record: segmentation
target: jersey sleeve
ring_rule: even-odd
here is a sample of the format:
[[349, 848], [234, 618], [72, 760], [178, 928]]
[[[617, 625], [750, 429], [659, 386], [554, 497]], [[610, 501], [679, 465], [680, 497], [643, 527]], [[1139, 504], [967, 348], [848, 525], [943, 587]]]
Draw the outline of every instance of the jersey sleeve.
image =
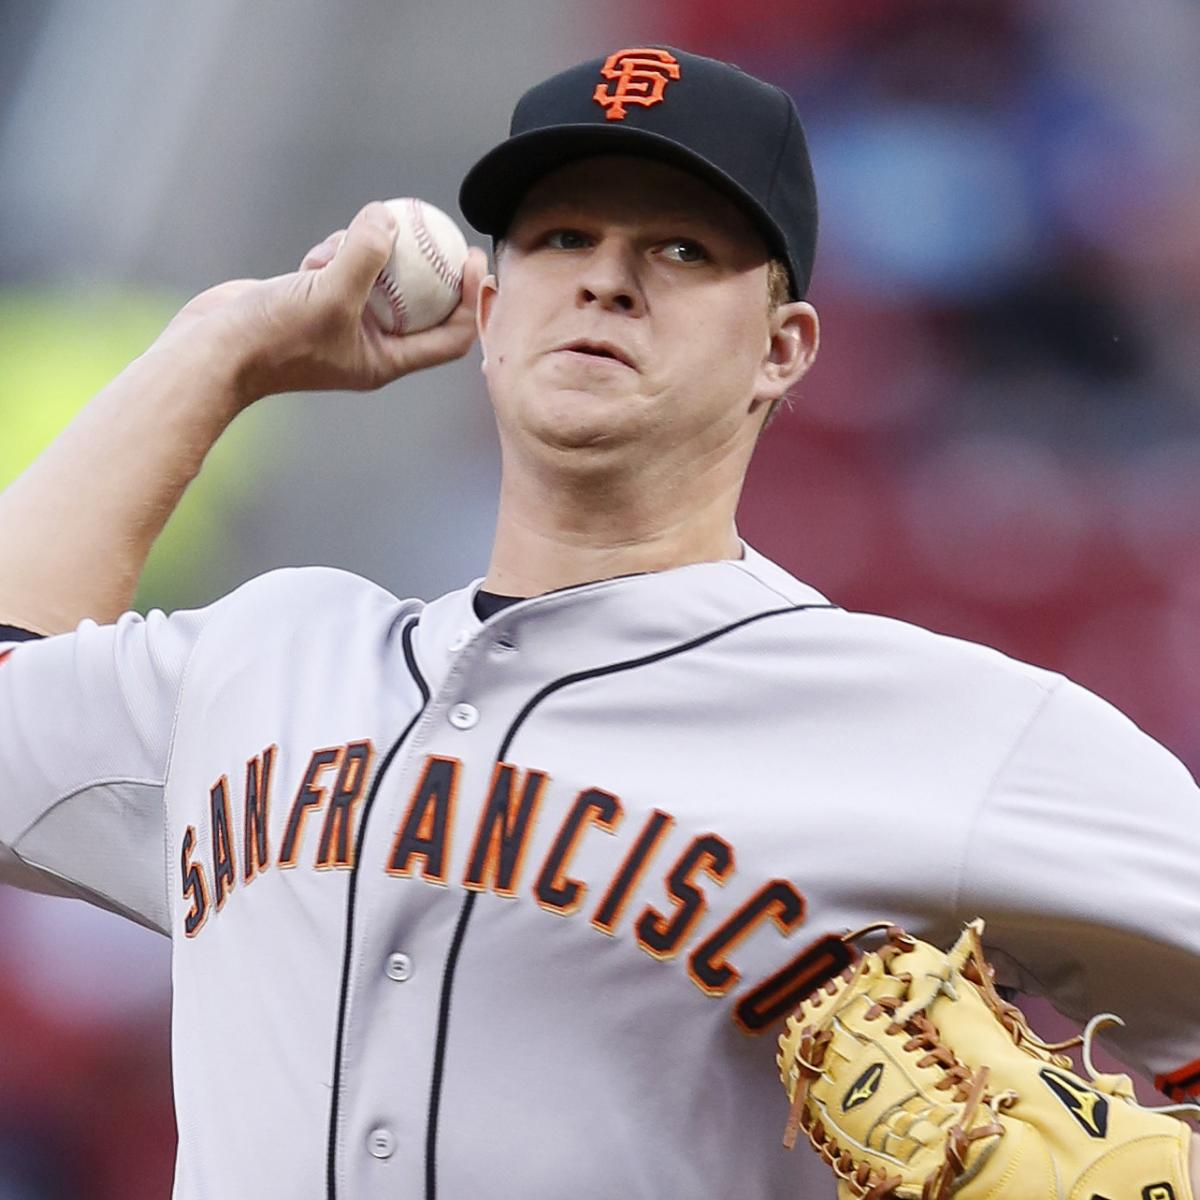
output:
[[35, 890], [82, 898], [164, 932], [168, 927], [163, 795], [175, 716], [187, 664], [208, 610], [167, 615], [127, 615], [111, 627], [85, 622], [73, 633], [44, 639], [0, 642], [0, 881]]
[[1065, 679], [1049, 692], [996, 777], [980, 811], [964, 856], [959, 893], [962, 915], [987, 917], [986, 941], [1006, 981], [1049, 999], [1062, 1013], [1082, 1023], [1098, 1012], [1116, 1012], [1127, 1024], [1104, 1035], [1125, 1064], [1155, 1078], [1161, 1088], [1176, 1097], [1193, 1090], [1189, 1081], [1200, 1061], [1200, 791], [1182, 763], [1109, 704]]

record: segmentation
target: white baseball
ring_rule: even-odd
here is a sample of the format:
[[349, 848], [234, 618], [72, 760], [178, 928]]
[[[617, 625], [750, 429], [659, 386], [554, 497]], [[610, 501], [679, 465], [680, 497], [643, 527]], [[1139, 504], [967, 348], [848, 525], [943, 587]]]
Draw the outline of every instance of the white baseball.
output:
[[405, 334], [431, 328], [446, 319], [460, 302], [463, 271], [468, 249], [464, 235], [452, 218], [436, 207], [418, 198], [405, 197], [384, 201], [396, 219], [397, 231], [392, 252], [368, 299], [368, 309], [386, 333]]

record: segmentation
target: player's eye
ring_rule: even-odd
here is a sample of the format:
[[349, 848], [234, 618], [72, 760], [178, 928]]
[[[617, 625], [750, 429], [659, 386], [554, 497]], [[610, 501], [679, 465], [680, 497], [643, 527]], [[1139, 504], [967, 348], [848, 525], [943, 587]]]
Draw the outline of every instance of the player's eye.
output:
[[663, 244], [660, 251], [662, 256], [673, 262], [690, 263], [706, 261], [709, 257], [704, 247], [699, 243], [690, 239], [676, 238]]
[[544, 239], [546, 245], [553, 249], [566, 250], [575, 250], [584, 248], [590, 244], [588, 237], [579, 230], [567, 229], [556, 229], [549, 232]]

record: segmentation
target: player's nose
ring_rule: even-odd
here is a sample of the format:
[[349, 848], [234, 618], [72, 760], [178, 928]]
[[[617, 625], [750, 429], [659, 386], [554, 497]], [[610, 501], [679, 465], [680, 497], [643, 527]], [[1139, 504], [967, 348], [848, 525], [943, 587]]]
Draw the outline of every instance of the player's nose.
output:
[[645, 302], [638, 271], [638, 261], [635, 248], [622, 239], [610, 237], [599, 240], [582, 262], [578, 282], [577, 302], [580, 307], [599, 306], [630, 314], [637, 314], [644, 310]]

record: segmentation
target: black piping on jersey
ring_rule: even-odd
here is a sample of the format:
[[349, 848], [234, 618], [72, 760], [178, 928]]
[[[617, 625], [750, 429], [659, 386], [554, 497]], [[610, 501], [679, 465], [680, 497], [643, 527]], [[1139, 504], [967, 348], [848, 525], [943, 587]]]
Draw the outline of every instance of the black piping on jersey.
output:
[[[697, 648], [750, 624], [771, 617], [816, 609], [836, 609], [836, 605], [827, 603], [790, 606], [760, 612], [675, 646], [638, 658], [610, 664], [565, 676], [545, 686], [528, 701], [511, 724], [496, 755], [496, 762], [504, 762], [510, 746], [520, 728], [537, 707], [552, 694], [574, 684], [649, 665]], [[436, 1200], [437, 1186], [436, 1158], [439, 1112], [453, 987], [456, 967], [478, 892], [469, 891], [463, 901], [444, 970], [428, 1116], [426, 1146], [426, 1200]]]
[[412, 636], [419, 618], [406, 625], [402, 633], [402, 647], [407, 666], [422, 695], [420, 707], [391, 746], [381, 763], [366, 800], [355, 839], [354, 861], [348, 887], [344, 949], [333, 1071], [327, 1158], [327, 1200], [336, 1200], [337, 1131], [340, 1106], [341, 1072], [351, 964], [358, 871], [368, 820], [383, 778], [399, 750], [422, 715], [430, 699], [430, 691], [416, 661], [412, 645]]

